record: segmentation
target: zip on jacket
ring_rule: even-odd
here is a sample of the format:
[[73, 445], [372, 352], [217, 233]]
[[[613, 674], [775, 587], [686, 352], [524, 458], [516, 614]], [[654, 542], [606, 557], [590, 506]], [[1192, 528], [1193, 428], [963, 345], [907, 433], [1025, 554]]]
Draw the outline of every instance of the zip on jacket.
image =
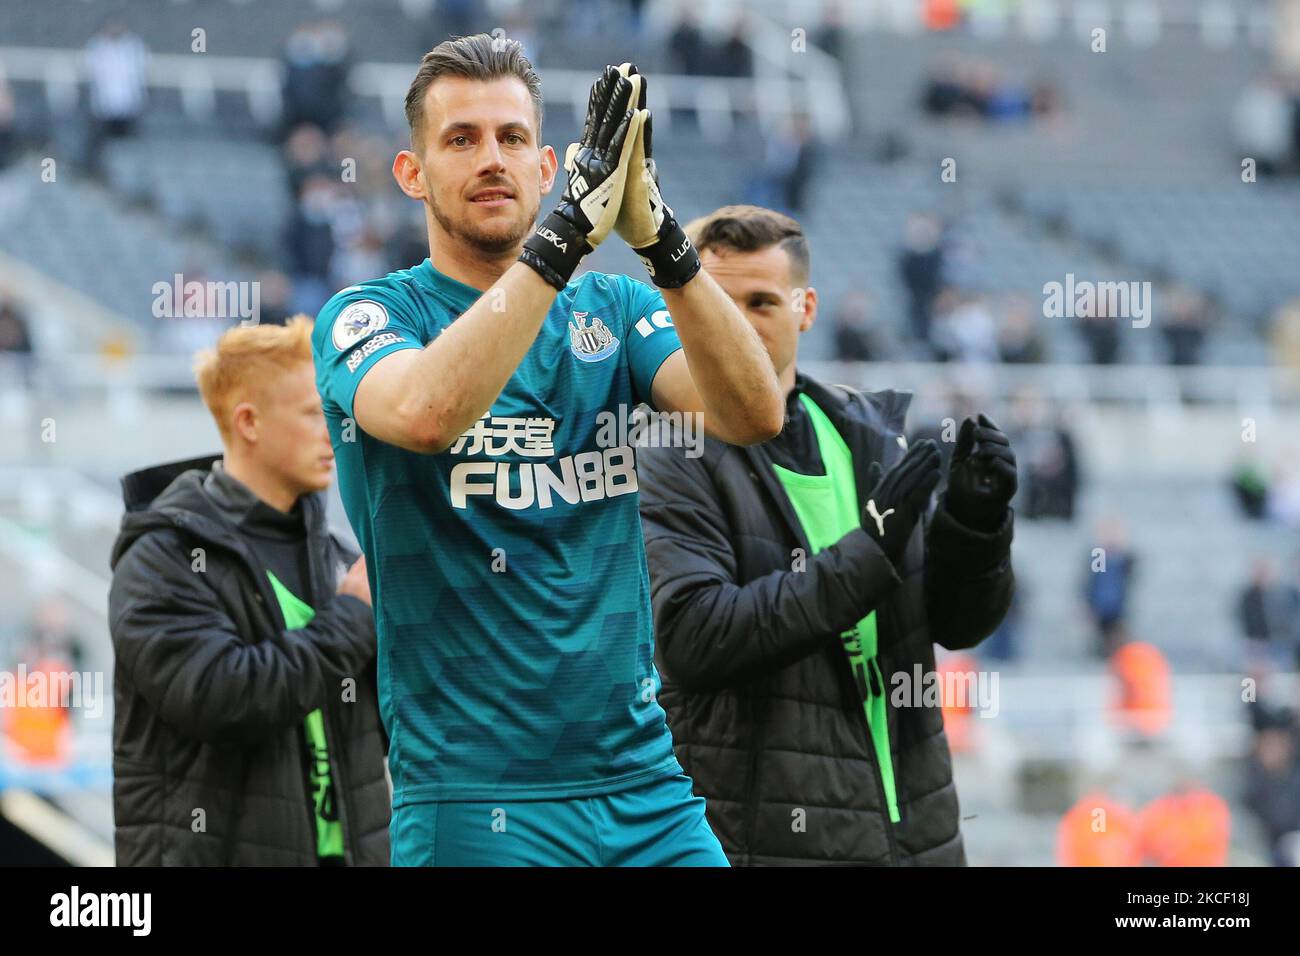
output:
[[[204, 526], [211, 524], [211, 519], [184, 511], [164, 509], [164, 513], [175, 527], [211, 546], [223, 548], [238, 559], [254, 583], [254, 597], [257, 603], [270, 618], [271, 625], [283, 630], [286, 625], [274, 589], [265, 575], [256, 573], [256, 568], [250, 552], [237, 535], [218, 526], [219, 536], [213, 536]], [[347, 799], [343, 795], [342, 778], [335, 776], [335, 798], [341, 824], [344, 828], [345, 861], [349, 866], [353, 865], [353, 850], [350, 832], [345, 821]], [[332, 773], [337, 773], [335, 740], [341, 739], [337, 729], [331, 737], [329, 730], [334, 721], [328, 705], [325, 709], [327, 741]], [[306, 821], [310, 844], [314, 847], [316, 826], [313, 804], [304, 773], [300, 775], [303, 782], [303, 791], [309, 811]], [[245, 797], [245, 786], [242, 780], [233, 806], [232, 825], [237, 827], [242, 816]], [[229, 858], [238, 844], [238, 832], [231, 832], [227, 849], [227, 865], [233, 865]], [[308, 564], [314, 587], [316, 570], [311, 555], [311, 544], [309, 540]], [[300, 743], [303, 760], [310, 760], [304, 741]]]

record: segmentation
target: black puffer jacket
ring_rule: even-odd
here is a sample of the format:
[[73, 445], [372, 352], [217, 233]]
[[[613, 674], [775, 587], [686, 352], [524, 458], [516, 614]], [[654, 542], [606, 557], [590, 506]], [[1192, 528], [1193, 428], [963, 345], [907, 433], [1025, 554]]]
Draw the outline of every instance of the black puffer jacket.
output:
[[[314, 620], [305, 627], [288, 631], [265, 572], [241, 539], [227, 501], [212, 493], [209, 458], [136, 473], [123, 480], [127, 511], [113, 552], [109, 618], [115, 654], [114, 795], [117, 865], [317, 865], [315, 821], [307, 783], [303, 718], [323, 707], [337, 810], [345, 831], [345, 860], [352, 865], [388, 865], [390, 797], [383, 765], [386, 747], [378, 714], [374, 675], [375, 631], [370, 607], [354, 597], [335, 595], [336, 581], [356, 557], [327, 531], [320, 496], [304, 497]], [[344, 679], [354, 678], [355, 701], [344, 702]]]
[[[880, 772], [864, 712], [839, 635], [872, 610], [877, 610], [879, 663], [887, 691], [893, 693], [892, 675], [934, 671], [933, 641], [952, 649], [970, 647], [988, 635], [1002, 618], [1015, 588], [1009, 560], [1013, 516], [994, 534], [980, 534], [956, 523], [941, 502], [914, 533], [898, 573], [872, 539], [859, 528], [806, 561], [806, 570], [792, 570], [796, 547], [810, 554], [808, 542], [762, 445], [742, 449], [709, 439], [700, 458], [687, 458], [680, 448], [639, 449], [640, 496], [656, 626], [656, 661], [664, 681], [662, 696], [679, 759], [706, 801], [708, 818], [733, 864], [965, 864], [950, 755], [938, 707], [888, 707], [888, 726], [901, 822], [890, 824]], [[904, 452], [898, 441], [911, 395], [889, 391], [860, 393], [828, 388], [800, 375], [798, 382], [830, 419], [853, 453], [859, 501], [867, 500], [867, 468], [878, 459], [887, 470]]]

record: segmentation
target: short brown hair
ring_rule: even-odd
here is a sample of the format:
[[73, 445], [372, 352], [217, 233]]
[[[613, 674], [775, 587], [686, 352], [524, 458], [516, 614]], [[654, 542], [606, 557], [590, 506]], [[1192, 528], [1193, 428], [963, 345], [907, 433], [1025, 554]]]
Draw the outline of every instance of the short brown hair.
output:
[[739, 252], [754, 252], [778, 245], [786, 252], [790, 262], [791, 279], [797, 284], [806, 283], [810, 273], [810, 255], [808, 243], [801, 226], [793, 218], [773, 210], [751, 205], [727, 205], [689, 223], [684, 229], [699, 252], [720, 247]]
[[306, 314], [298, 314], [283, 325], [237, 326], [226, 331], [218, 340], [215, 347], [196, 354], [193, 368], [201, 397], [215, 419], [223, 440], [230, 441], [230, 413], [241, 402], [257, 396], [263, 386], [274, 380], [276, 374], [313, 360], [311, 341], [313, 322]]
[[439, 77], [451, 75], [484, 81], [505, 77], [516, 77], [525, 84], [534, 104], [538, 135], [542, 125], [543, 105], [540, 79], [519, 41], [480, 33], [446, 40], [424, 55], [406, 96], [405, 111], [413, 145], [421, 142], [424, 117], [424, 99], [428, 88]]

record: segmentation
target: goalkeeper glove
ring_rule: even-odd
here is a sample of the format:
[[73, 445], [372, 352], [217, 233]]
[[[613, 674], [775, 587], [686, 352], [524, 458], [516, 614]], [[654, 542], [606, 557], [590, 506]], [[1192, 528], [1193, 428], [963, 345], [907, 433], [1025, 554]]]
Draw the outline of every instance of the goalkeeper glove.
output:
[[620, 75], [640, 80], [638, 108], [645, 116], [632, 147], [632, 155], [622, 204], [615, 226], [618, 233], [641, 259], [655, 284], [665, 288], [681, 288], [700, 270], [700, 256], [660, 195], [655, 163], [652, 157], [652, 131], [651, 116], [646, 106], [646, 83], [633, 64], [625, 63], [619, 67]]
[[625, 77], [610, 65], [592, 87], [581, 141], [570, 145], [564, 161], [568, 180], [558, 205], [525, 242], [519, 258], [559, 291], [565, 287], [580, 261], [610, 233], [621, 206], [631, 153], [629, 146], [637, 137], [643, 117], [637, 110], [641, 76]]
[[968, 417], [963, 421], [949, 468], [948, 482], [944, 497], [947, 510], [958, 522], [972, 529], [985, 533], [997, 532], [1005, 519], [1007, 508], [1018, 487], [1016, 459], [1008, 438], [990, 419], [981, 413], [977, 422]]
[[873, 462], [867, 476], [872, 490], [863, 514], [862, 524], [864, 531], [873, 538], [897, 569], [915, 525], [926, 509], [931, 495], [940, 478], [941, 456], [936, 443], [931, 439], [925, 439], [910, 447], [902, 458], [885, 473], [879, 462]]

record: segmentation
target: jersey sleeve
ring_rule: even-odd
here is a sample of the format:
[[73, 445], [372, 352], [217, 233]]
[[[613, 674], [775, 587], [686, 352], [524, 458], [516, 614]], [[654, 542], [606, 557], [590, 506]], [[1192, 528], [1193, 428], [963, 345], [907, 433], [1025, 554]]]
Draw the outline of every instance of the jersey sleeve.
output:
[[620, 276], [619, 283], [624, 300], [625, 315], [628, 319], [627, 348], [635, 398], [654, 407], [651, 385], [660, 367], [667, 358], [682, 347], [663, 297], [657, 289], [635, 280]]
[[403, 349], [422, 348], [425, 344], [421, 324], [412, 311], [401, 299], [380, 288], [352, 287], [338, 293], [325, 304], [316, 318], [312, 339], [318, 391], [325, 403], [337, 405], [347, 417], [353, 417], [353, 400], [361, 378], [384, 356]]

